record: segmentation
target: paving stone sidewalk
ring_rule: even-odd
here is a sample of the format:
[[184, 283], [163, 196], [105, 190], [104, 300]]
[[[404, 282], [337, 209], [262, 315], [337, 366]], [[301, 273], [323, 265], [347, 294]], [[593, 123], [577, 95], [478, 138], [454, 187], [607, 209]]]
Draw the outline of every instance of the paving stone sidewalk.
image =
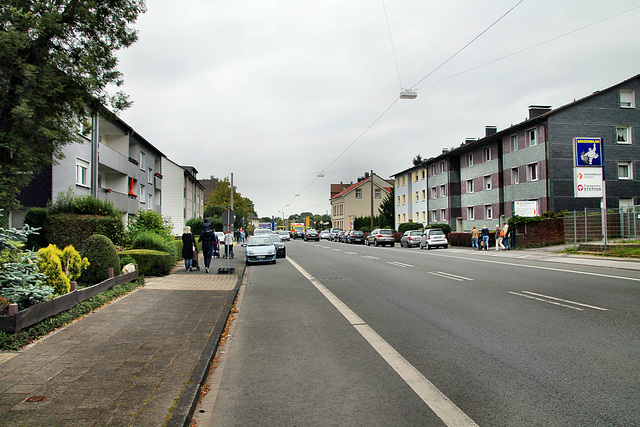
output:
[[[209, 274], [205, 273], [201, 259], [201, 271], [187, 272], [182, 268], [163, 278], [147, 278], [145, 287], [111, 304], [17, 352], [0, 352], [0, 426], [181, 426], [185, 424], [198, 396], [199, 387], [207, 372], [239, 288], [244, 268], [244, 254], [231, 260], [215, 259]], [[218, 267], [235, 267], [233, 274], [217, 274]]]

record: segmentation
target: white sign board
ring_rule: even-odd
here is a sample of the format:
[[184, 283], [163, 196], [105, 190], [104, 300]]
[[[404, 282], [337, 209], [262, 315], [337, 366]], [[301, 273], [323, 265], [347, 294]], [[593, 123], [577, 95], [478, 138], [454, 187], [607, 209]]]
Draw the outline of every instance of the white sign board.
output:
[[539, 215], [538, 208], [538, 201], [515, 201], [515, 215], [526, 217], [533, 217]]
[[577, 198], [599, 198], [603, 197], [603, 177], [602, 168], [598, 167], [597, 168], [591, 167], [574, 167], [574, 196]]

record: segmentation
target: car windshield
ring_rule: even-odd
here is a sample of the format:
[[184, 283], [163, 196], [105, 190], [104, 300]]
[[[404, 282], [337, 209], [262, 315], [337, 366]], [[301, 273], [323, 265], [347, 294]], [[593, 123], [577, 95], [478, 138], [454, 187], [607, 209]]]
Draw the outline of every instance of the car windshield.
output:
[[364, 235], [365, 234], [361, 231], [353, 231], [351, 235], [351, 236], [355, 236], [360, 237]]
[[440, 230], [431, 230], [429, 233], [429, 235], [443, 235], [444, 233]]
[[286, 235], [290, 234], [286, 231], [282, 230], [277, 232], [279, 233], [278, 234], [282, 235]]
[[281, 242], [281, 238], [277, 235], [272, 234], [268, 236], [272, 239], [272, 240], [274, 243], [278, 243]]
[[380, 231], [379, 229], [379, 234], [383, 234], [388, 235], [394, 234], [393, 233], [391, 229], [381, 229]]
[[420, 231], [412, 231], [411, 230], [410, 235], [414, 236], [418, 235], [420, 235], [423, 233]]
[[273, 242], [270, 237], [266, 236], [268, 237], [251, 237], [248, 242], [248, 246], [272, 246]]

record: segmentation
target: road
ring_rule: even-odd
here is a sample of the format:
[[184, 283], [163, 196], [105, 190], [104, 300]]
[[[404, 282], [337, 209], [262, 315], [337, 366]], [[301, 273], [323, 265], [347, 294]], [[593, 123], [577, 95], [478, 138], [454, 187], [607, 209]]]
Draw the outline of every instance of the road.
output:
[[640, 425], [640, 272], [551, 263], [517, 258], [516, 253], [478, 252], [456, 248], [430, 250], [352, 246], [340, 243], [294, 241], [287, 244], [288, 258], [273, 265], [250, 266], [231, 340], [224, 346], [223, 363], [215, 372], [214, 396], [198, 411], [209, 416], [200, 425], [378, 425]]

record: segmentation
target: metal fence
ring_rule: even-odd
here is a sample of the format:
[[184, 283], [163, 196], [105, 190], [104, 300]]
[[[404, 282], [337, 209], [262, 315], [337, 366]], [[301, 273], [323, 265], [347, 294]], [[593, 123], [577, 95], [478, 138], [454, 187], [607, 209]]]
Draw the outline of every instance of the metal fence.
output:
[[640, 239], [640, 206], [633, 206], [616, 209], [608, 209], [606, 215], [603, 215], [602, 209], [586, 209], [583, 211], [574, 211], [564, 216], [564, 226], [565, 242], [576, 244], [580, 242], [599, 241], [610, 242], [614, 241], [623, 242], [628, 242]]

